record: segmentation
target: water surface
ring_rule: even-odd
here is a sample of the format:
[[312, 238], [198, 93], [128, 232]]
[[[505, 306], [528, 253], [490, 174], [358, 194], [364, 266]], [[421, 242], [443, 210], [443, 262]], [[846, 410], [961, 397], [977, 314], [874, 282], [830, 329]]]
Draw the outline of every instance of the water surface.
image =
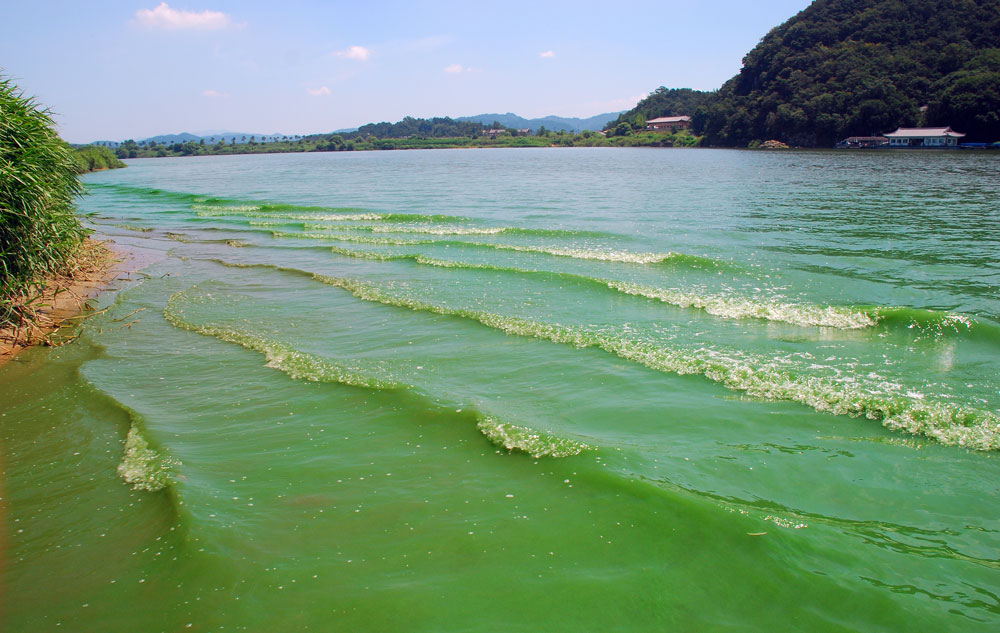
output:
[[0, 370], [6, 545], [4, 630], [203, 631], [926, 630], [993, 631], [1000, 623], [997, 449], [1000, 445], [1000, 199], [997, 156], [968, 152], [766, 152], [598, 149], [414, 151], [136, 160], [127, 169], [90, 175], [83, 207], [101, 233], [158, 259], [103, 303], [109, 310], [86, 321], [78, 341], [56, 350], [35, 350]]

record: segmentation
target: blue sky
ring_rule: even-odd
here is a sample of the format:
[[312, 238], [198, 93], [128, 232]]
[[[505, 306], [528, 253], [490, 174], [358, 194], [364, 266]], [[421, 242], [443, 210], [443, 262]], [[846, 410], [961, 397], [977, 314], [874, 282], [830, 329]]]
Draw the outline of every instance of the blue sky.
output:
[[621, 5], [611, 2], [361, 2], [213, 0], [6, 1], [0, 10], [0, 71], [53, 111], [62, 136], [72, 142], [142, 138], [163, 133], [228, 131], [294, 134], [324, 132], [407, 116], [460, 116], [509, 111], [528, 117], [554, 115], [583, 117], [631, 108], [641, 96], [661, 85], [711, 90], [740, 70], [742, 56], [770, 30], [810, 4], [810, 0], [700, 0]]

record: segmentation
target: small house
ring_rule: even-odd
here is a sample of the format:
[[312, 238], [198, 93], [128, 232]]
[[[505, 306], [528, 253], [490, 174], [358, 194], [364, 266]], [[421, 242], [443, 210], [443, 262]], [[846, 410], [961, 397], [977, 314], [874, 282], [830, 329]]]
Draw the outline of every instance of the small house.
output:
[[965, 136], [965, 134], [957, 132], [948, 127], [940, 127], [936, 128], [899, 128], [893, 132], [885, 134], [889, 141], [889, 147], [894, 148], [956, 148], [958, 144], [958, 139]]

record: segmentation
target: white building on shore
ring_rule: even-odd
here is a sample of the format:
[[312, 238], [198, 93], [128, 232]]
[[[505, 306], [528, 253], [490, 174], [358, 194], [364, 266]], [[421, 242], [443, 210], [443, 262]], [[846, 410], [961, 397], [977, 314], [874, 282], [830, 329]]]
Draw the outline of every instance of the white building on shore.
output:
[[662, 117], [647, 120], [647, 124], [646, 129], [656, 131], [676, 131], [682, 129], [689, 129], [691, 122], [691, 116], [680, 116]]
[[889, 140], [889, 148], [917, 147], [930, 148], [954, 148], [958, 146], [958, 140], [966, 134], [957, 132], [948, 127], [939, 128], [899, 128], [895, 131], [884, 135]]

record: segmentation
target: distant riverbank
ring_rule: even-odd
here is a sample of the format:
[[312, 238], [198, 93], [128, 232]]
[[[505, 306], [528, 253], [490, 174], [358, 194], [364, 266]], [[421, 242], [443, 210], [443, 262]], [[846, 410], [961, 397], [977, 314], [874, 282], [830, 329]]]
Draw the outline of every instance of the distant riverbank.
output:
[[378, 138], [374, 137], [347, 139], [337, 134], [315, 135], [293, 140], [260, 143], [253, 141], [238, 144], [219, 142], [213, 144], [191, 141], [183, 143], [139, 145], [133, 142], [127, 142], [118, 148], [118, 155], [123, 158], [143, 158], [218, 155], [389, 150], [413, 149], [500, 148], [565, 147], [695, 147], [700, 145], [702, 139], [684, 130], [676, 133], [644, 132], [623, 136], [606, 137], [595, 132], [585, 131], [580, 133], [550, 132], [543, 135], [514, 136], [510, 135], [463, 137], [439, 137]]

